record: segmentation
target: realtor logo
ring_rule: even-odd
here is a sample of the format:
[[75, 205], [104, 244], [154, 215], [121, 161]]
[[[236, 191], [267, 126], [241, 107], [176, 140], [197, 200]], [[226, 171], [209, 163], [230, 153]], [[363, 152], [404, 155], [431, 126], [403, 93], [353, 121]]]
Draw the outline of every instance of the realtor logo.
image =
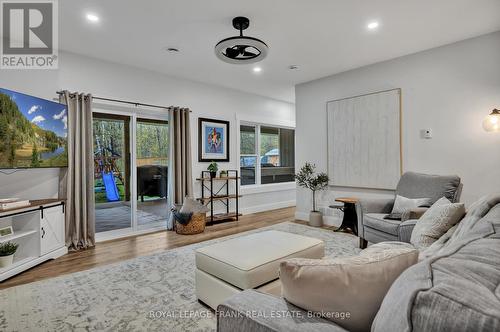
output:
[[28, 2], [7, 0], [0, 1], [1, 13], [1, 30], [2, 42], [0, 69], [57, 69], [58, 64], [57, 5], [57, 0], [32, 0]]

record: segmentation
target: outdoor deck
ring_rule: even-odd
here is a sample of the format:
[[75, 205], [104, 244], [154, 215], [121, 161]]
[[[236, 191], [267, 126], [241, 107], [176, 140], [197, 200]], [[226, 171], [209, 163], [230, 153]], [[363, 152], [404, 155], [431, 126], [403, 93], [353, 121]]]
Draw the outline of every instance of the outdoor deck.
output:
[[[131, 202], [116, 202], [112, 203], [96, 203], [95, 218], [96, 233], [120, 229], [131, 227]], [[142, 202], [138, 202], [137, 218], [138, 228], [141, 229], [147, 228], [154, 224], [165, 222], [168, 216], [168, 212], [166, 201], [165, 199]]]

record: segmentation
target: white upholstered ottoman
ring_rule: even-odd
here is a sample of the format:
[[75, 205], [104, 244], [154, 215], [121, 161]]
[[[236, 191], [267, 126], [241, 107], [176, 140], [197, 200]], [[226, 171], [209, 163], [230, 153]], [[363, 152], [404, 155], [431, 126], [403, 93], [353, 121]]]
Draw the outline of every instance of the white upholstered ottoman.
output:
[[252, 234], [235, 238], [205, 247], [196, 250], [196, 294], [198, 299], [214, 309], [227, 298], [245, 289], [256, 289], [273, 294], [280, 295], [281, 291], [281, 285], [278, 279], [279, 265], [282, 260], [295, 257], [304, 258], [322, 258], [324, 254], [324, 242], [317, 239], [290, 233], [272, 230]]

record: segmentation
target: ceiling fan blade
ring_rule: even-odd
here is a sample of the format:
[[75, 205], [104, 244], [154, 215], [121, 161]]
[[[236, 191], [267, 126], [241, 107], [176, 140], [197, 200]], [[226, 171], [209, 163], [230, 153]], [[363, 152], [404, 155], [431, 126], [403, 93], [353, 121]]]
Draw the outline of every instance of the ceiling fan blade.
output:
[[239, 49], [231, 48], [226, 48], [226, 50], [225, 54], [230, 58], [236, 58], [240, 53]]
[[244, 50], [243, 55], [248, 57], [253, 56], [257, 56], [257, 54], [251, 52], [245, 51]]

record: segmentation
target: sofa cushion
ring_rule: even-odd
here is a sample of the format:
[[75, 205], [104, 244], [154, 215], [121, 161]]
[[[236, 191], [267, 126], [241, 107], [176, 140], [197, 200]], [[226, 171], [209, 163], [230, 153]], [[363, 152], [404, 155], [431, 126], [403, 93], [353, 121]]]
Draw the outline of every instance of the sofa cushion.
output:
[[[291, 303], [304, 309], [323, 314], [324, 317], [351, 331], [368, 331], [383, 298], [394, 280], [407, 268], [417, 262], [418, 251], [406, 244], [399, 245], [395, 243], [390, 245], [382, 243], [371, 246], [354, 257], [328, 259], [291, 259], [283, 261], [280, 266], [280, 279], [282, 283], [283, 296]], [[349, 313], [349, 319], [344, 318], [345, 313]]]
[[485, 223], [483, 219], [491, 219], [493, 223], [497, 220], [500, 220], [500, 210], [495, 206], [500, 203], [500, 194], [490, 194], [492, 195], [487, 195], [481, 198], [470, 206], [465, 216], [458, 224], [453, 227], [443, 236], [439, 240], [435, 242], [428, 248], [420, 252], [420, 259], [422, 260], [436, 255], [457, 243], [459, 243], [468, 237], [479, 222]]
[[418, 249], [428, 248], [431, 244], [435, 242], [451, 228], [460, 221], [465, 214], [465, 208], [463, 203], [451, 203], [447, 198], [442, 197], [429, 208], [417, 222], [412, 232], [410, 242], [413, 245]]
[[369, 213], [364, 215], [363, 220], [364, 227], [365, 226], [397, 236], [398, 234], [398, 228], [401, 223], [401, 220], [385, 219], [386, 214], [380, 213]]
[[383, 242], [377, 243], [370, 246], [366, 249], [362, 251], [361, 251], [360, 255], [375, 254], [373, 253], [383, 252], [389, 250], [400, 250], [404, 251], [404, 249], [412, 250], [415, 249], [410, 243], [408, 243], [397, 241], [385, 241]]
[[463, 219], [457, 228], [462, 226], [462, 222], [473, 222], [468, 231], [454, 241], [448, 240], [444, 246], [433, 255], [406, 270], [393, 284], [383, 301], [372, 326], [372, 331], [496, 331], [500, 330], [500, 300], [499, 296], [500, 274], [500, 220], [500, 204], [495, 205], [486, 215], [487, 208], [493, 201], [500, 202], [500, 195], [495, 198], [484, 200], [479, 204], [475, 204], [473, 216], [485, 216], [477, 221], [475, 217], [467, 221]]
[[458, 176], [451, 176], [431, 175], [412, 172], [407, 172], [402, 175], [396, 189], [396, 194], [406, 197], [412, 198], [427, 197], [431, 198], [431, 204], [438, 200], [440, 198], [444, 196], [454, 203], [456, 197], [455, 197], [461, 181]]
[[196, 267], [209, 274], [241, 289], [255, 288], [278, 278], [279, 264], [284, 259], [293, 257], [320, 258], [324, 257], [324, 244], [321, 240], [291, 233], [271, 230], [238, 237], [197, 249], [195, 255]]
[[315, 315], [314, 316], [291, 304], [282, 298], [266, 294], [253, 290], [246, 290], [233, 296], [217, 307], [217, 332], [234, 332], [238, 331], [255, 332], [347, 332], [348, 331], [319, 316]]

